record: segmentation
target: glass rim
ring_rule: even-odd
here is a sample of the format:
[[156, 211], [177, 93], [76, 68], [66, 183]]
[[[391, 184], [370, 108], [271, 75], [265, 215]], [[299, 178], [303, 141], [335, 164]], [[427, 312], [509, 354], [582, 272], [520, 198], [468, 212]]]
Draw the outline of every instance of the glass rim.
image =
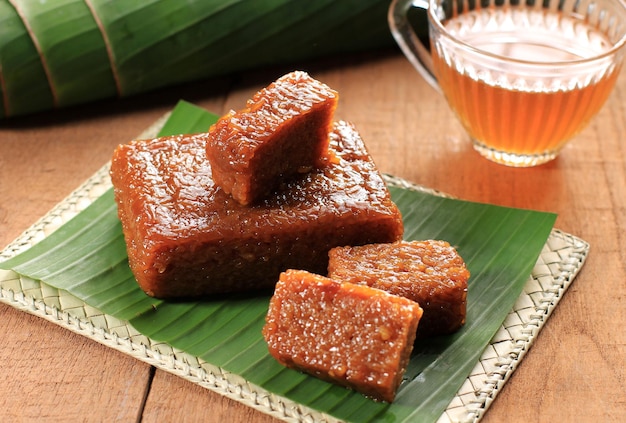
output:
[[[436, 13], [441, 7], [437, 2], [439, 0], [424, 0], [428, 3], [428, 19], [437, 29], [441, 35], [460, 47], [476, 55], [485, 56], [498, 61], [513, 63], [540, 68], [560, 66], [572, 66], [588, 64], [601, 61], [608, 57], [615, 55], [626, 45], [626, 19], [624, 23], [625, 27], [624, 32], [617, 42], [613, 43], [610, 49], [594, 56], [571, 60], [558, 60], [547, 62], [513, 58], [478, 48], [456, 37], [450, 33], [442, 23], [442, 20], [437, 17]], [[614, 2], [620, 5], [626, 17], [626, 4], [624, 0], [617, 0]], [[513, 5], [513, 7], [521, 6], [524, 7], [524, 2], [517, 5]], [[501, 8], [497, 4], [494, 8]], [[415, 0], [422, 3], [423, 0]]]

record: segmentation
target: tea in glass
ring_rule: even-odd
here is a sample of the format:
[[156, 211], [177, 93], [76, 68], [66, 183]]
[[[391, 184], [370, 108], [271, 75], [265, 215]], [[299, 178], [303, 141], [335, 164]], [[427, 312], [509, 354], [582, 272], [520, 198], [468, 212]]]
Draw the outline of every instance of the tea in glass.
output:
[[[626, 37], [626, 6], [620, 0], [568, 1], [552, 1], [517, 3], [500, 0], [485, 0], [481, 2], [430, 0], [428, 7], [432, 64], [428, 65], [436, 79], [432, 79], [445, 96], [449, 104], [472, 139], [475, 147], [482, 155], [494, 161], [513, 166], [534, 166], [554, 159], [565, 144], [585, 127], [605, 103], [615, 84], [621, 68]], [[407, 45], [405, 33], [403, 50], [415, 60], [415, 48]], [[427, 63], [422, 58], [413, 61], [419, 69]], [[397, 27], [394, 36], [400, 37]]]

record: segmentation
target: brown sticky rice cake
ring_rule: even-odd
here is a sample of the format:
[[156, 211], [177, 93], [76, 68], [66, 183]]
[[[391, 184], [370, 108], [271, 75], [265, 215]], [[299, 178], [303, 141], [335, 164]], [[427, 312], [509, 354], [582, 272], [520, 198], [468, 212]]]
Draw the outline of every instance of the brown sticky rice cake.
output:
[[364, 285], [338, 282], [322, 276], [299, 270], [289, 270], [281, 275], [270, 303], [263, 334], [272, 356], [283, 365], [350, 388], [377, 400], [392, 402], [406, 369], [413, 346], [416, 330], [423, 311], [418, 304], [410, 300]]
[[214, 182], [240, 203], [244, 205], [255, 203], [269, 195], [284, 179], [297, 174], [308, 172], [311, 168], [324, 165], [329, 158], [328, 146], [333, 116], [338, 100], [338, 93], [300, 70], [285, 75], [255, 94], [240, 111], [231, 111], [220, 119], [210, 128], [207, 140], [207, 157], [212, 165]]
[[328, 263], [328, 250], [339, 245], [358, 245], [376, 242], [390, 242], [402, 239], [403, 227], [400, 212], [391, 199], [387, 187], [354, 127], [341, 121], [332, 128], [330, 148], [339, 160], [283, 184], [275, 195], [254, 206], [243, 206], [216, 185], [212, 177], [212, 169], [205, 155], [207, 134], [185, 135], [132, 142], [117, 148], [112, 159], [111, 176], [127, 248], [129, 264], [141, 288], [150, 295], [157, 297], [192, 297], [220, 293], [244, 292], [261, 289], [272, 289], [281, 272], [289, 268], [299, 268], [325, 274]]
[[418, 331], [418, 337], [430, 335], [448, 334], [457, 330], [464, 324], [466, 316], [466, 307], [467, 285], [470, 274], [461, 256], [448, 242], [435, 240], [401, 241], [393, 243], [334, 248], [329, 253], [328, 276], [338, 280], [371, 286], [408, 298], [420, 304], [424, 312]]

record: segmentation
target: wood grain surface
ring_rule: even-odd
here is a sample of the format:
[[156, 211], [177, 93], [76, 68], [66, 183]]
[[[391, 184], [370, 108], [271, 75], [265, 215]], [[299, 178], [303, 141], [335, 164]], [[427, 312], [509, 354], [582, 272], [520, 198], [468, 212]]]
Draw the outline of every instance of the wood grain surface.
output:
[[[183, 98], [219, 114], [241, 106], [255, 91], [292, 69], [306, 70], [341, 93], [336, 117], [355, 123], [381, 171], [469, 200], [558, 213], [556, 227], [586, 240], [592, 245], [588, 260], [522, 362], [486, 414], [483, 422], [626, 422], [626, 176], [626, 73], [619, 78], [618, 86], [599, 115], [564, 150], [556, 161], [531, 169], [516, 169], [490, 163], [474, 152], [465, 133], [454, 118], [442, 96], [425, 83], [399, 52], [392, 51], [304, 64], [200, 82], [125, 99], [113, 100], [0, 122], [0, 247], [4, 247], [106, 163], [116, 145], [133, 139]], [[0, 358], [2, 378], [0, 385], [0, 421], [48, 422], [65, 421], [98, 422], [102, 421], [271, 422], [275, 419], [204, 389], [40, 319], [0, 304]]]

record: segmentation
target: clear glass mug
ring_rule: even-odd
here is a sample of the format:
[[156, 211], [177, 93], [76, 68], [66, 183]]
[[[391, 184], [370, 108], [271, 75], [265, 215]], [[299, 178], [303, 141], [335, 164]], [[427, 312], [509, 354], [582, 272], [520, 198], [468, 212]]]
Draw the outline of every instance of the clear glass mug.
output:
[[[621, 0], [392, 0], [388, 17], [392, 33], [407, 58], [431, 85], [444, 94], [450, 106], [470, 136], [477, 151], [490, 160], [510, 166], [526, 167], [538, 165], [554, 159], [565, 144], [586, 126], [602, 107], [614, 87], [623, 62], [626, 40], [626, 4]], [[410, 7], [427, 10], [430, 50], [423, 45], [407, 17]]]

